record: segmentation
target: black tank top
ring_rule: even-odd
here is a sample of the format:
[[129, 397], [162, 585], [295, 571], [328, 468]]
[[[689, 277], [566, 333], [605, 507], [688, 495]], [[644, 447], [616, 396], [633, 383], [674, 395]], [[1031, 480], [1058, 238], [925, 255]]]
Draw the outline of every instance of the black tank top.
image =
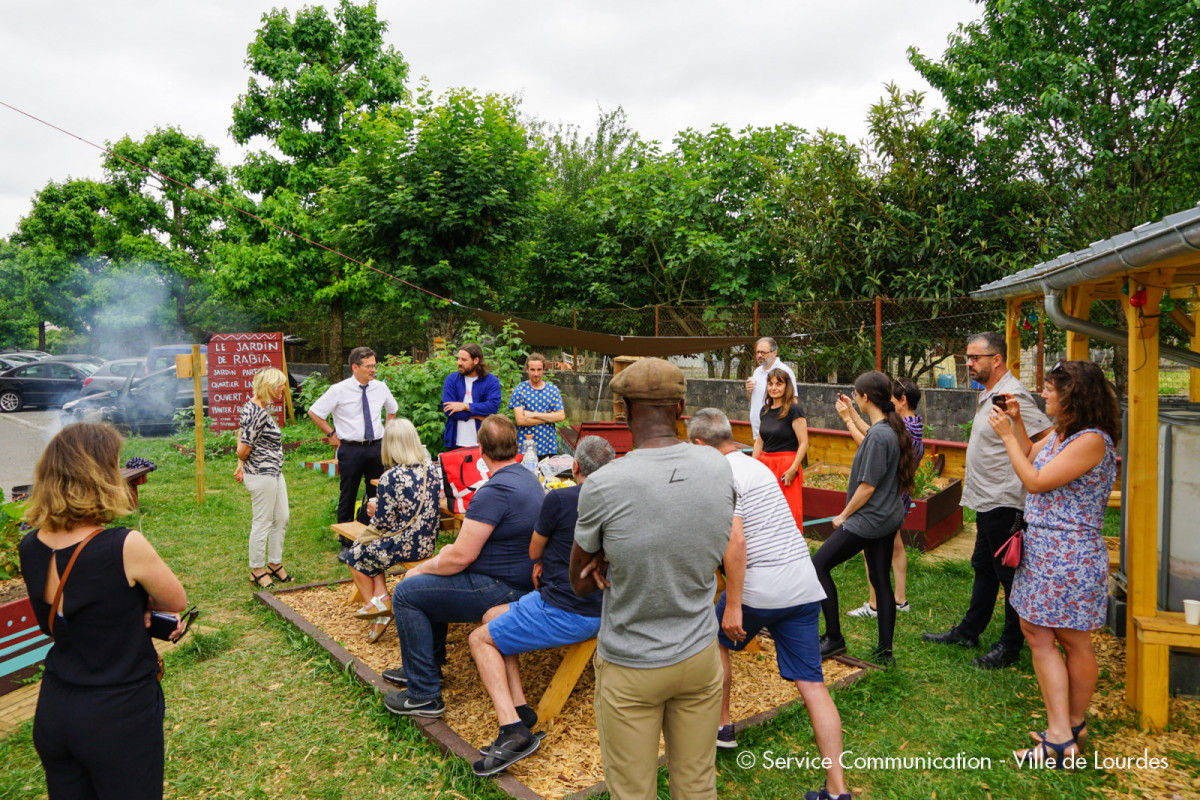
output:
[[[129, 586], [123, 563], [123, 547], [130, 528], [108, 528], [90, 541], [78, 557], [63, 592], [59, 618], [55, 621], [54, 642], [45, 660], [45, 672], [64, 682], [82, 686], [112, 686], [140, 681], [157, 675], [157, 656], [144, 623], [148, 595], [140, 585]], [[50, 558], [55, 557], [58, 575], [62, 575], [78, 544], [55, 551], [39, 540], [34, 530], [23, 537], [19, 547], [21, 568], [35, 616], [42, 631], [49, 635], [50, 604], [43, 599]]]

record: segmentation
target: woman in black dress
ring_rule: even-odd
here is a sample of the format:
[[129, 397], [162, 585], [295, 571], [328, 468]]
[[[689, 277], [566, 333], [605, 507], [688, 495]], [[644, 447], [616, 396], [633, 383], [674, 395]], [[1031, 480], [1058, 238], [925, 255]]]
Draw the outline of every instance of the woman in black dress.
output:
[[180, 582], [140, 532], [123, 527], [104, 528], [104, 523], [134, 511], [131, 493], [119, 470], [120, 435], [110, 426], [80, 423], [68, 426], [52, 439], [35, 468], [34, 487], [24, 519], [34, 528], [19, 544], [21, 568], [38, 626], [55, 640], [47, 656], [34, 722], [33, 740], [44, 768], [50, 800], [85, 798], [121, 798], [130, 800], [162, 797], [164, 754], [163, 719], [165, 704], [159, 680], [157, 656], [148, 631], [151, 610], [178, 612], [186, 607], [186, 595]]

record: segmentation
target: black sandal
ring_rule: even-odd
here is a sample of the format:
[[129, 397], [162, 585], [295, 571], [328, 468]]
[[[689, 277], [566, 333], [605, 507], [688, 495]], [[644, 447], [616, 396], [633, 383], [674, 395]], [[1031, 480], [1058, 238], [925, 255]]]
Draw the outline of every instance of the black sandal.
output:
[[481, 777], [487, 777], [503, 771], [516, 762], [530, 755], [540, 747], [541, 739], [532, 735], [529, 742], [526, 746], [516, 745], [511, 733], [507, 739], [502, 733], [488, 750], [484, 758], [473, 763], [472, 768], [475, 775]]
[[287, 573], [285, 571], [283, 575], [279, 574], [284, 571], [282, 563], [278, 568], [273, 568], [268, 565], [267, 570], [277, 582], [285, 583], [294, 581], [294, 577]]
[[[256, 575], [252, 568], [250, 571], [250, 582], [261, 588], [270, 588], [273, 584], [269, 570], [260, 574]], [[264, 578], [268, 582], [264, 583]]]

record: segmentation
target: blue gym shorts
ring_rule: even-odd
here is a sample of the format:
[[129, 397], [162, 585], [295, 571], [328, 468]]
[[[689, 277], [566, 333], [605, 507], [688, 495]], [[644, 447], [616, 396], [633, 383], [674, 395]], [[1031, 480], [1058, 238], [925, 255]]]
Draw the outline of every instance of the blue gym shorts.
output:
[[488, 623], [489, 634], [502, 655], [510, 655], [574, 644], [597, 636], [601, 623], [601, 617], [589, 617], [564, 611], [544, 602], [540, 591], [534, 591], [524, 595], [517, 601], [509, 605], [508, 610]]
[[[823, 682], [819, 641], [819, 624], [820, 602], [813, 602], [786, 608], [774, 609], [759, 609], [743, 605], [743, 628], [748, 636], [736, 645], [728, 639], [723, 630], [718, 630], [718, 641], [721, 646], [734, 651], [741, 651], [761, 629], [766, 628], [770, 631], [776, 650], [777, 663], [781, 677], [794, 681]], [[726, 606], [726, 596], [723, 592], [715, 608], [719, 624]]]

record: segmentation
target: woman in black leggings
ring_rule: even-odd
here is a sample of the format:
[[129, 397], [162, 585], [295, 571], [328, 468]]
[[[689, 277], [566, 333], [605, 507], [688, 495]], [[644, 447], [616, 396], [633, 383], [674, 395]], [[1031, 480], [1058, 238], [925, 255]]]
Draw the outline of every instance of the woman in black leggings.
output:
[[827, 631], [820, 641], [822, 658], [845, 653], [846, 646], [840, 627], [837, 588], [831, 577], [831, 570], [860, 552], [864, 552], [870, 579], [876, 590], [879, 633], [878, 644], [870, 656], [874, 662], [886, 665], [893, 663], [892, 643], [896, 612], [889, 570], [894, 536], [903, 521], [905, 511], [901, 493], [911, 493], [917, 465], [910, 436], [892, 401], [890, 380], [882, 373], [874, 371], [862, 374], [854, 384], [855, 401], [861, 412], [869, 418], [870, 426], [853, 459], [844, 510], [832, 520], [835, 530], [815, 554], [813, 562], [827, 598], [821, 603]]

